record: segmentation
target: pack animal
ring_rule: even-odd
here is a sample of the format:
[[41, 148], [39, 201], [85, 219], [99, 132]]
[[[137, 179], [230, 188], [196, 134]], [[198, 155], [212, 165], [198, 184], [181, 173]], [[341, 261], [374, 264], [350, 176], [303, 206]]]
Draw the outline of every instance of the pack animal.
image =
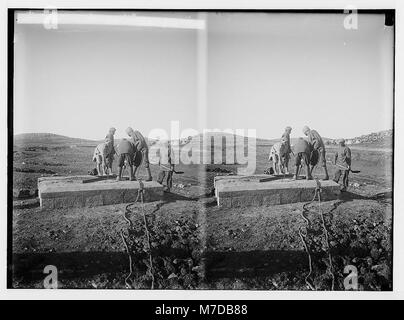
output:
[[97, 163], [97, 170], [99, 175], [106, 175], [112, 174], [112, 168], [113, 156], [115, 152], [113, 144], [110, 142], [104, 142], [102, 143], [98, 144], [94, 151], [92, 161]]
[[274, 144], [271, 148], [268, 160], [270, 162], [272, 162], [273, 169], [275, 174], [281, 174], [285, 172], [285, 159], [287, 151], [286, 145], [286, 141], [282, 138], [281, 141]]

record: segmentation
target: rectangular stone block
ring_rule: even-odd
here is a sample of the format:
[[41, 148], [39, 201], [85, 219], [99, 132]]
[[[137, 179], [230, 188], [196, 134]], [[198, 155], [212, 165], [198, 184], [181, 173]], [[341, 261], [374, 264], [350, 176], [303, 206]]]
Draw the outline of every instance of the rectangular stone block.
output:
[[124, 203], [123, 200], [123, 195], [126, 190], [124, 189], [111, 189], [106, 192], [103, 190], [101, 191], [103, 200], [103, 205], [108, 205], [120, 203]]
[[279, 175], [257, 174], [255, 175], [246, 175], [248, 176], [238, 175], [218, 176], [214, 177], [214, 188], [216, 188], [216, 183], [222, 181], [231, 182], [229, 181], [236, 182], [241, 182], [239, 181], [248, 182], [262, 182], [273, 181], [282, 179], [287, 178], [291, 178], [294, 176], [291, 174]]
[[[220, 177], [220, 179], [215, 179], [215, 193], [219, 207], [238, 207], [278, 205], [291, 203], [312, 201], [317, 185], [316, 181], [303, 179], [295, 180], [288, 178], [277, 179], [266, 181], [252, 177], [244, 178], [232, 176]], [[324, 201], [337, 199], [340, 192], [340, 186], [333, 181], [320, 181], [321, 187], [321, 197]]]
[[[53, 177], [45, 178], [43, 177], [38, 179], [38, 192], [40, 199], [40, 204], [43, 209], [56, 209], [67, 208], [88, 207], [135, 202], [140, 186], [139, 181], [117, 181], [110, 179], [100, 179], [93, 182], [82, 183], [83, 179], [86, 179], [86, 176], [74, 176], [70, 177]], [[149, 182], [143, 182], [144, 197], [144, 201], [156, 201], [162, 199], [163, 195], [163, 186], [154, 181]]]
[[262, 206], [264, 202], [264, 198], [261, 196], [253, 196], [251, 199], [251, 206], [257, 206], [255, 207]]
[[272, 192], [268, 193], [270, 194], [264, 196], [263, 199], [263, 205], [277, 205], [281, 204], [280, 195], [280, 194]]
[[74, 208], [84, 207], [84, 199], [82, 195], [73, 195], [75, 196], [61, 197], [54, 198], [48, 199], [53, 202], [52, 210], [53, 209]]
[[88, 207], [101, 206], [103, 205], [103, 198], [101, 194], [97, 195], [91, 196], [86, 197], [84, 201], [85, 201], [84, 206], [84, 207]]
[[301, 200], [301, 190], [295, 189], [283, 189], [281, 193], [279, 193], [280, 203], [280, 204], [284, 204], [300, 202]]
[[123, 192], [123, 202], [126, 203], [137, 201], [136, 200], [138, 194], [138, 190], [132, 190], [128, 189]]
[[314, 196], [314, 192], [312, 188], [302, 188], [300, 191], [300, 202], [307, 202], [312, 200]]

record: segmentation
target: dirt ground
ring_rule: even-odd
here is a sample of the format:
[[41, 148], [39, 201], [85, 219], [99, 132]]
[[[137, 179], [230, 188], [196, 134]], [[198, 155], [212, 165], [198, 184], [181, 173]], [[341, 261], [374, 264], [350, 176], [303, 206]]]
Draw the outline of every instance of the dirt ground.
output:
[[[185, 173], [181, 175], [175, 175], [172, 193], [166, 194], [161, 201], [129, 206], [125, 204], [90, 208], [55, 210], [41, 210], [36, 199], [37, 177], [55, 174], [64, 175], [84, 174], [94, 166], [91, 160], [94, 145], [26, 144], [14, 145], [13, 190], [13, 288], [43, 288], [43, 270], [46, 265], [55, 265], [58, 270], [59, 288], [133, 288], [198, 289], [310, 290], [310, 286], [317, 290], [344, 290], [344, 268], [351, 264], [358, 269], [358, 290], [392, 290], [392, 153], [390, 149], [373, 149], [369, 146], [353, 149], [353, 168], [362, 172], [350, 176], [350, 188], [338, 200], [321, 203], [320, 211], [317, 203], [306, 204], [302, 203], [243, 209], [222, 209], [217, 207], [212, 192], [214, 175], [236, 170], [236, 165], [179, 165], [177, 169]], [[257, 159], [257, 172], [262, 173], [267, 166], [268, 146], [258, 146]], [[148, 232], [144, 228], [143, 213], [145, 212]], [[126, 244], [132, 257], [131, 271]], [[152, 173], [155, 178], [158, 168], [152, 165]], [[311, 265], [304, 244], [306, 244], [312, 261]], [[329, 148], [327, 152], [329, 159], [334, 149]], [[320, 213], [324, 215], [324, 230]], [[133, 223], [130, 227], [125, 215]], [[331, 175], [334, 169], [330, 166]]]

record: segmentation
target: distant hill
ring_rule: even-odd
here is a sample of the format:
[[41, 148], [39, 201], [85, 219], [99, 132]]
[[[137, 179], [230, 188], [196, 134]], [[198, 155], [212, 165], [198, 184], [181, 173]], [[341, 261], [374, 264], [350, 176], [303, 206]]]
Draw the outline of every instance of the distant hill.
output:
[[53, 145], [64, 144], [68, 145], [79, 144], [93, 144], [97, 143], [96, 141], [84, 139], [68, 137], [66, 136], [50, 133], [25, 133], [21, 134], [14, 135], [14, 144], [26, 144], [49, 145]]
[[[69, 146], [76, 145], [80, 146], [86, 145], [90, 145], [94, 146], [104, 141], [103, 139], [97, 140], [91, 140], [87, 139], [75, 138], [70, 137], [51, 133], [24, 133], [20, 134], [14, 135], [14, 144], [17, 145], [64, 145]], [[121, 139], [115, 139], [115, 144], [118, 144]]]

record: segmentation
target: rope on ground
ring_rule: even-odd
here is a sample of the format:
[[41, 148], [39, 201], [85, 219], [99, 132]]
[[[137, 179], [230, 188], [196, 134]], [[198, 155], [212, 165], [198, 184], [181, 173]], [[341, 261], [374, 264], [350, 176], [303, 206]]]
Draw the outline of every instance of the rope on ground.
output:
[[129, 225], [129, 226], [132, 230], [133, 225], [131, 220], [128, 218], [127, 214], [128, 214], [132, 211], [128, 208], [133, 204], [130, 204], [126, 206], [124, 214], [124, 218]]
[[125, 284], [128, 289], [132, 287], [131, 286], [128, 281], [132, 275], [133, 271], [132, 266], [132, 255], [130, 251], [126, 240], [124, 236], [122, 230], [120, 234], [125, 247], [127, 253], [129, 258], [129, 266], [130, 272], [125, 278]]
[[[307, 255], [308, 256], [308, 260], [309, 272], [305, 277], [305, 281], [307, 285], [311, 290], [315, 291], [315, 290], [314, 286], [310, 283], [309, 279], [311, 275], [313, 270], [312, 267], [312, 260], [311, 255], [306, 242], [305, 239], [307, 236], [307, 232], [305, 236], [302, 235], [301, 226], [298, 231], [299, 235], [301, 239]], [[308, 212], [307, 206], [313, 202], [315, 201], [317, 194], [318, 190], [316, 187], [315, 193], [313, 199], [309, 202], [308, 202], [303, 205], [303, 209], [301, 213], [302, 218], [304, 219], [308, 227], [310, 226], [310, 222], [306, 216], [305, 215], [306, 212]]]
[[[130, 250], [127, 242], [124, 235], [123, 231], [121, 229], [120, 235], [125, 247], [125, 249], [128, 255], [129, 261], [129, 268], [130, 272], [125, 278], [125, 284], [128, 289], [132, 287], [131, 286], [128, 281], [132, 275], [133, 273], [132, 254]], [[138, 192], [138, 196], [134, 203], [129, 204], [125, 207], [125, 211], [123, 215], [125, 220], [128, 224], [130, 229], [134, 228], [133, 227], [133, 223], [132, 222], [127, 215], [132, 211], [128, 208], [138, 201], [139, 196]]]
[[145, 231], [147, 239], [149, 250], [149, 274], [151, 277], [151, 288], [153, 291], [154, 287], [154, 275], [153, 270], [152, 253], [150, 237], [145, 210], [144, 207], [144, 187], [143, 182], [139, 179], [140, 188], [139, 188], [141, 203], [142, 212], [144, 224]]
[[308, 286], [311, 290], [315, 291], [315, 289], [311, 283], [309, 281], [309, 277], [311, 276], [312, 272], [312, 264], [311, 255], [309, 251], [308, 247], [305, 241], [301, 231], [301, 229], [300, 227], [298, 231], [306, 252], [308, 256], [309, 273], [305, 276], [305, 281]]
[[[302, 218], [303, 218], [308, 226], [310, 226], [310, 222], [306, 215], [308, 212], [307, 206], [315, 201], [317, 197], [318, 203], [318, 213], [321, 218], [322, 223], [322, 227], [324, 231], [325, 240], [327, 245], [328, 258], [329, 264], [327, 270], [331, 277], [332, 281], [331, 290], [334, 290], [335, 282], [335, 277], [333, 271], [333, 267], [331, 251], [329, 241], [329, 236], [327, 228], [325, 223], [324, 214], [321, 208], [321, 185], [319, 179], [315, 178], [316, 183], [316, 187], [313, 199], [309, 202], [308, 202], [303, 205], [303, 209], [301, 213]], [[312, 273], [312, 262], [311, 255], [305, 240], [307, 233], [304, 237], [299, 227], [299, 235], [303, 243], [306, 252], [308, 256], [309, 268], [309, 273], [306, 275], [305, 280], [306, 284], [311, 288], [309, 289], [315, 290], [308, 280]]]
[[329, 236], [328, 231], [326, 226], [323, 212], [321, 209], [321, 187], [320, 182], [316, 179], [317, 184], [320, 191], [318, 193], [318, 207], [319, 215], [321, 216], [322, 224], [323, 229], [327, 246], [329, 264], [328, 271], [330, 275], [332, 280], [331, 288], [332, 292], [334, 289], [335, 281], [335, 277], [333, 271], [333, 266], [331, 252], [329, 240]]
[[[139, 188], [137, 196], [135, 202], [131, 203], [126, 206], [125, 211], [123, 215], [126, 222], [129, 224], [129, 228], [132, 229], [134, 225], [127, 215], [133, 212], [130, 208], [132, 206], [140, 200], [141, 204], [141, 208], [144, 226], [147, 241], [148, 245], [149, 263], [148, 268], [148, 272], [151, 278], [151, 289], [154, 289], [154, 283], [155, 279], [154, 277], [152, 255], [150, 236], [144, 205], [144, 186], [143, 182], [139, 178]], [[125, 279], [125, 283], [128, 288], [131, 288], [131, 286], [128, 282], [129, 278], [133, 275], [132, 258], [132, 254], [130, 250], [127, 242], [121, 230], [121, 237], [125, 247], [127, 253], [129, 258], [129, 267], [130, 271], [129, 275]], [[158, 210], [157, 208], [154, 212]]]
[[315, 201], [316, 197], [317, 197], [318, 189], [316, 188], [314, 196], [312, 200], [308, 202], [307, 202], [303, 205], [303, 209], [301, 213], [302, 218], [303, 218], [308, 226], [310, 225], [310, 221], [308, 219], [305, 215], [305, 213], [309, 213], [308, 212], [307, 206]]

